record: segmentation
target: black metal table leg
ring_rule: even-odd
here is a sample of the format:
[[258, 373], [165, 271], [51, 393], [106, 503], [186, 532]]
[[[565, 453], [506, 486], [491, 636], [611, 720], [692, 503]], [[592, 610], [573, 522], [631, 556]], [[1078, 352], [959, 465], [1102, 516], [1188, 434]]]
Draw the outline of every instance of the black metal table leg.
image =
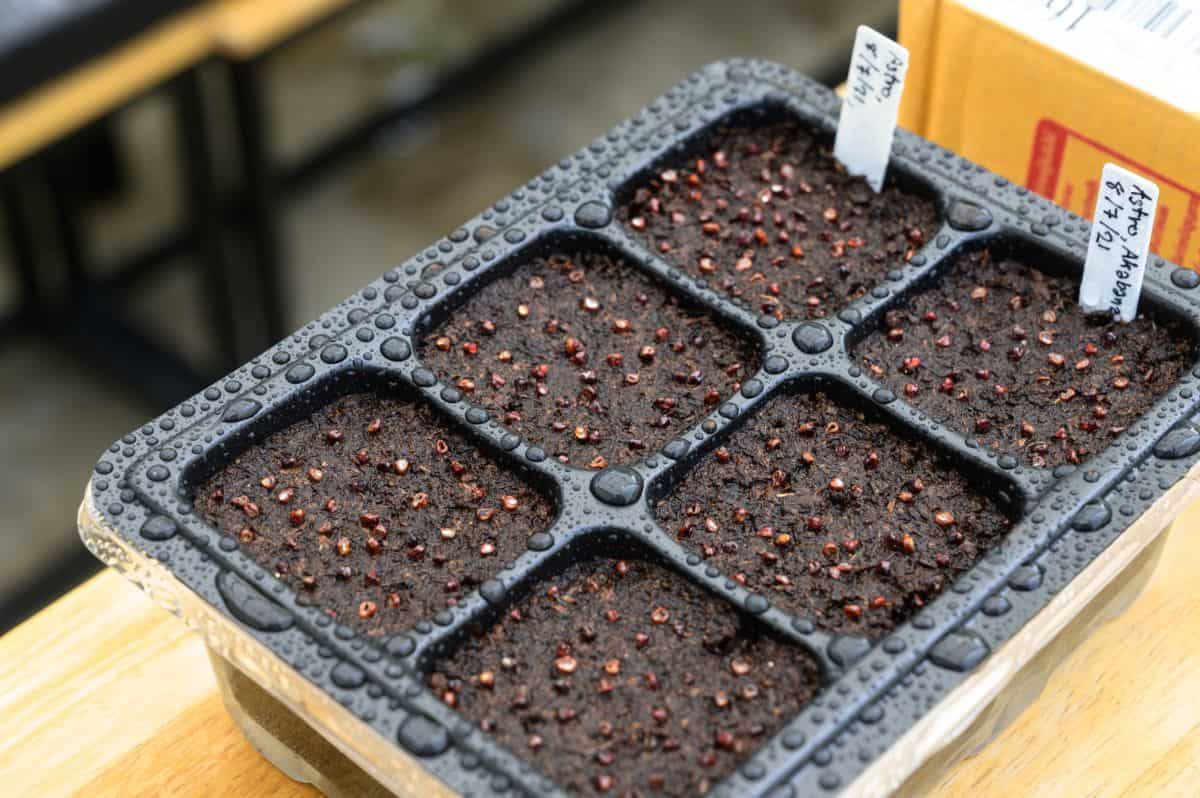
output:
[[176, 108], [176, 121], [180, 154], [187, 199], [188, 236], [201, 268], [214, 340], [222, 361], [221, 370], [234, 367], [240, 363], [244, 354], [239, 348], [233, 300], [233, 286], [224, 248], [218, 198], [202, 95], [197, 71], [189, 70], [180, 75], [173, 83], [171, 92]]
[[277, 341], [287, 333], [286, 306], [282, 277], [283, 259], [276, 200], [278, 192], [276, 174], [270, 155], [268, 114], [263, 104], [260, 62], [256, 59], [235, 62], [230, 64], [235, 113], [240, 142], [242, 174], [241, 186], [248, 209], [249, 233], [252, 245], [259, 297], [264, 313], [267, 334], [271, 341]]
[[21, 172], [18, 166], [0, 174], [0, 199], [2, 199], [6, 230], [9, 243], [9, 255], [16, 273], [19, 293], [18, 302], [14, 318], [36, 322], [43, 307], [43, 298], [37, 272], [36, 250], [33, 241], [30, 216], [23, 191]]
[[73, 303], [86, 294], [91, 272], [88, 266], [88, 255], [84, 232], [82, 228], [82, 210], [78, 188], [71, 173], [69, 159], [60, 156], [61, 147], [52, 147], [48, 152], [38, 158], [49, 194], [55, 237], [67, 279], [70, 298]]

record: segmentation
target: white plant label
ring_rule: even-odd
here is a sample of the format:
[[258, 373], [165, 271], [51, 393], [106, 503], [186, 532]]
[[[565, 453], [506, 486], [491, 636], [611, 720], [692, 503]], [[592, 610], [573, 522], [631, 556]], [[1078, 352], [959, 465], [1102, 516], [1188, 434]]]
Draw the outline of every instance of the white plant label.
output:
[[882, 190], [890, 155], [909, 56], [907, 49], [867, 26], [858, 26], [846, 86], [846, 96], [842, 106], [835, 140], [834, 155], [852, 175], [863, 176], [876, 194]]
[[1079, 305], [1088, 312], [1110, 312], [1124, 322], [1131, 322], [1136, 316], [1153, 228], [1159, 189], [1154, 182], [1109, 162], [1103, 167], [1079, 297]]

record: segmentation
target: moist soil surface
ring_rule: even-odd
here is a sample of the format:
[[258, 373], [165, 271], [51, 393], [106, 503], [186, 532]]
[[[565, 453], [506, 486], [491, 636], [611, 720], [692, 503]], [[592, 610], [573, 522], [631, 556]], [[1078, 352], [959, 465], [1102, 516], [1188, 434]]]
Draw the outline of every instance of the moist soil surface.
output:
[[740, 383], [758, 367], [755, 345], [703, 310], [693, 308], [626, 263], [600, 252], [540, 257], [485, 286], [445, 323], [422, 339], [420, 357], [443, 381], [457, 386], [509, 428], [568, 464], [599, 469], [647, 455], [683, 432], [741, 387]]
[[880, 636], [913, 614], [948, 586], [1010, 529], [1011, 521], [987, 496], [975, 490], [954, 463], [941, 460], [929, 445], [899, 437], [887, 427], [821, 393], [782, 397], [768, 404], [688, 474], [672, 494], [658, 502], [657, 513], [666, 530], [728, 576], [769, 598], [775, 605], [832, 631]]
[[888, 271], [903, 266], [925, 240], [936, 233], [938, 220], [935, 202], [899, 189], [889, 178], [882, 193], [876, 195], [862, 178], [849, 177], [822, 139], [794, 121], [755, 126], [730, 126], [717, 129], [700, 153], [662, 167], [638, 188], [620, 217], [655, 253], [704, 279], [714, 289], [743, 300], [755, 312], [793, 318], [822, 318], [830, 315], [880, 282]]
[[757, 624], [738, 615], [731, 606], [664, 567], [635, 560], [600, 559], [574, 564], [536, 588], [481, 636], [468, 639], [448, 658], [437, 663], [427, 683], [448, 703], [572, 794], [696, 796], [730, 773], [816, 693], [820, 685], [817, 663], [804, 650], [767, 635]]
[[1195, 347], [1183, 326], [1142, 314], [1126, 325], [1107, 315], [1086, 315], [1076, 303], [1078, 284], [1074, 279], [1049, 275], [1022, 263], [981, 250], [961, 259], [928, 290], [914, 297], [906, 306], [883, 314], [879, 326], [854, 352], [871, 374], [926, 413], [985, 446], [1037, 468], [1081, 463], [1105, 448], [1113, 438], [1136, 421], [1189, 368]]
[[548, 528], [556, 512], [552, 503], [484, 454], [425, 406], [362, 393], [344, 397], [249, 448], [199, 488], [194, 504], [200, 514], [224, 533], [238, 537], [243, 550], [337, 620], [371, 636], [405, 630], [455, 602], [525, 550], [529, 535]]

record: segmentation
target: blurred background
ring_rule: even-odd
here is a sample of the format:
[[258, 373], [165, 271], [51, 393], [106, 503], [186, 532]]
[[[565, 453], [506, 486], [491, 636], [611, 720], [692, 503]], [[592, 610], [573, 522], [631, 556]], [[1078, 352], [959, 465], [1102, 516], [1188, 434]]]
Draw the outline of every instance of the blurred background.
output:
[[843, 80], [855, 26], [865, 23], [894, 36], [896, 0], [504, 0], [6, 0], [0, 6], [0, 398], [0, 633], [100, 568], [78, 541], [74, 517], [93, 463], [111, 442], [216, 379], [624, 118], [703, 63], [739, 55], [776, 59], [831, 85]]

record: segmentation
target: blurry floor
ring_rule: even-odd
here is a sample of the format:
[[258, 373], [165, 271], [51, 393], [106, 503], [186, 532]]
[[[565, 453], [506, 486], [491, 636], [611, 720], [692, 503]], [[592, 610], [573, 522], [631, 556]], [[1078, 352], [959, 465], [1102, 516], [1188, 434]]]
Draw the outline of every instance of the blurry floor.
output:
[[[847, 53], [856, 23], [888, 26], [895, 0], [821, 3], [788, 0], [621, 2], [595, 25], [556, 41], [445, 111], [388, 132], [344, 169], [317, 180], [309, 191], [287, 199], [285, 223], [291, 324], [300, 325], [628, 115], [696, 67], [719, 58], [751, 55], [781, 61], [804, 71], [820, 71]], [[73, 517], [92, 464], [107, 444], [164, 408], [145, 407], [134, 395], [50, 347], [26, 339], [0, 342], [0, 436], [6, 456], [0, 468], [0, 608], [78, 544]], [[286, 155], [307, 147], [346, 114], [413, 89], [428, 78], [421, 51], [435, 45], [452, 52], [469, 46], [485, 20], [432, 27], [412, 20], [438, 3], [429, 0], [378, 3], [302, 43], [272, 63], [271, 86], [278, 150]], [[98, 209], [88, 221], [96, 252], [109, 256], [177, 214], [168, 116], [161, 102], [147, 101], [125, 114], [118, 127], [133, 186], [121, 202]], [[202, 366], [211, 358], [192, 269], [174, 269], [154, 278], [133, 301], [132, 314]], [[528, 0], [503, 9], [545, 7], [549, 0]], [[6, 269], [0, 271], [0, 300], [11, 292]]]

